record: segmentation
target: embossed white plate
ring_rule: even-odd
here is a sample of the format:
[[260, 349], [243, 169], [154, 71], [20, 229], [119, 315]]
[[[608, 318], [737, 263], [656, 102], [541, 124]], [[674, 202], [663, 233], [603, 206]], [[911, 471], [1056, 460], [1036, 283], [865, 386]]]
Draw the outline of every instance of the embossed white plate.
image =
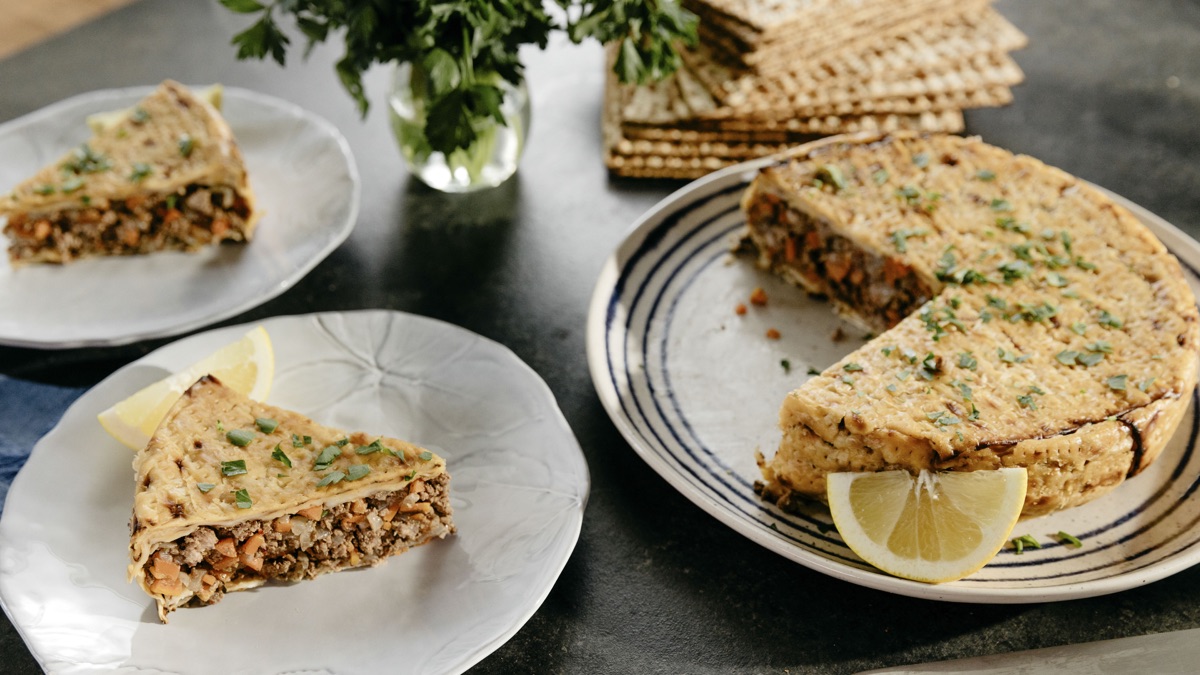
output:
[[457, 534], [393, 557], [377, 568], [346, 571], [290, 585], [275, 585], [229, 594], [217, 605], [172, 612], [169, 625], [159, 624], [151, 599], [126, 579], [132, 487], [131, 452], [107, 436], [96, 420], [97, 413], [143, 386], [241, 336], [249, 326], [224, 328], [177, 341], [118, 371], [79, 398], [55, 428], [36, 444], [29, 461], [13, 482], [0, 523], [0, 602], [40, 663], [51, 672], [262, 673], [457, 673], [479, 661], [510, 638], [539, 607], [558, 577], [577, 541], [590, 480], [582, 453], [545, 383], [507, 348], [468, 331], [430, 319], [395, 312], [369, 311], [274, 318], [264, 322], [276, 350], [277, 372], [268, 402], [304, 413], [323, 423], [403, 438], [432, 448], [447, 459]]
[[[752, 483], [760, 479], [753, 452], [773, 453], [779, 442], [778, 409], [787, 392], [805, 382], [809, 368], [822, 370], [862, 344], [862, 333], [840, 323], [826, 303], [810, 299], [792, 286], [729, 254], [746, 223], [738, 200], [764, 160], [723, 170], [682, 188], [652, 209], [635, 226], [603, 268], [589, 309], [588, 354], [593, 383], [611, 418], [639, 455], [685, 496], [726, 525], [767, 548], [804, 565], [843, 580], [903, 595], [960, 602], [1018, 603], [1068, 599], [1115, 592], [1157, 580], [1200, 562], [1200, 501], [1192, 495], [1200, 485], [1200, 455], [1195, 448], [1198, 429], [1196, 396], [1169, 446], [1149, 469], [1118, 487], [1113, 493], [1081, 507], [1019, 523], [1015, 534], [1032, 533], [1044, 547], [1018, 555], [1006, 549], [978, 573], [954, 583], [929, 585], [888, 576], [865, 564], [842, 542], [823, 507], [801, 515], [787, 514], [755, 496]], [[1199, 288], [1200, 244], [1150, 212], [1115, 195], [1109, 196], [1129, 209], [1179, 257], [1194, 292]], [[770, 304], [738, 317], [733, 311], [757, 285], [767, 290]], [[1078, 549], [1057, 543], [1059, 530], [1081, 537], [1085, 545]], [[849, 337], [838, 343], [829, 337], [841, 327]], [[779, 341], [765, 338], [768, 327], [781, 331]]]
[[[325, 120], [285, 101], [247, 90], [226, 87], [223, 110], [243, 152], [251, 182], [264, 213], [250, 244], [212, 247], [196, 253], [167, 252], [141, 256], [84, 259], [64, 266], [36, 265], [13, 269], [4, 250], [0, 250], [0, 344], [42, 348], [108, 346], [187, 332], [243, 312], [288, 290], [348, 237], [356, 222], [361, 184], [349, 147], [339, 131]], [[149, 87], [97, 91], [73, 97], [0, 125], [0, 191], [6, 191], [88, 138], [85, 119], [89, 114], [129, 107], [150, 91]], [[7, 249], [7, 240], [0, 233], [0, 249]]]

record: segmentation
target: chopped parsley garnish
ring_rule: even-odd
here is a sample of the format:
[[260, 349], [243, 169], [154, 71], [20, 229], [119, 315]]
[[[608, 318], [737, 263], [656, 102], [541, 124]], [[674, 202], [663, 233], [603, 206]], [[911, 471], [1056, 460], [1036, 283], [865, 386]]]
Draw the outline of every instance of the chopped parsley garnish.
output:
[[1151, 377], [1152, 378], [1145, 379], [1137, 385], [1139, 390], [1143, 392], [1147, 392], [1151, 385], [1155, 382], [1157, 378]]
[[1051, 272], [1046, 275], [1046, 281], [1049, 285], [1058, 288], [1066, 287], [1070, 282], [1061, 274], [1056, 272]]
[[1046, 392], [1036, 385], [1031, 385], [1029, 388], [1030, 393], [1040, 395], [1044, 395]]
[[248, 489], [240, 489], [234, 492], [236, 505], [241, 509], [248, 509], [252, 507], [253, 503], [248, 493]]
[[986, 294], [985, 296], [988, 306], [1004, 311], [1008, 310], [1008, 305], [1005, 299], [994, 296], [990, 294]]
[[1109, 377], [1106, 381], [1106, 383], [1110, 389], [1117, 391], [1126, 391], [1128, 376], [1124, 374]]
[[926, 413], [926, 417], [937, 426], [946, 426], [955, 425], [961, 423], [961, 419], [945, 410], [941, 410], [928, 413]]
[[354, 464], [347, 469], [346, 480], [353, 481], [358, 480], [364, 477], [370, 473], [370, 466], [365, 464]]
[[317, 487], [322, 487], [337, 483], [344, 479], [346, 476], [342, 471], [332, 471], [324, 476], [317, 484]]
[[202, 493], [207, 493], [216, 487], [214, 483], [197, 483], [196, 486]]
[[166, 204], [168, 209], [175, 209], [178, 201], [179, 195], [175, 194], [167, 195]]
[[314, 470], [322, 470], [329, 467], [341, 454], [341, 448], [335, 445], [329, 445], [322, 450], [314, 461]]
[[235, 429], [227, 432], [226, 435], [227, 440], [234, 445], [240, 447], [245, 447], [254, 439], [254, 435], [251, 431], [240, 429]]
[[405, 475], [405, 480], [410, 481], [416, 476], [416, 469], [413, 469], [406, 477]]
[[269, 434], [273, 432], [278, 426], [278, 421], [270, 418], [256, 418], [255, 423], [258, 428], [262, 433]]
[[274, 449], [271, 456], [274, 459], [280, 462], [288, 468], [292, 468], [293, 465], [289, 457], [285, 454], [280, 445], [277, 444]]
[[85, 182], [77, 176], [72, 176], [64, 181], [60, 189], [64, 194], [68, 194], [74, 192], [82, 187]]
[[810, 366], [807, 370], [807, 375], [813, 376], [815, 375], [819, 375], [820, 371], [815, 368]]
[[897, 252], [902, 253], [907, 252], [907, 238], [918, 237], [928, 234], [928, 230], [920, 229], [901, 229], [891, 233], [890, 238]]
[[859, 364], [855, 362], [849, 362], [843, 366], [843, 370], [847, 372], [853, 372], [862, 371], [863, 367]]
[[979, 411], [973, 403], [971, 405], [971, 412], [968, 416], [968, 420], [974, 421], [979, 419], [980, 415]]
[[927, 381], [932, 380], [941, 370], [942, 361], [940, 356], [936, 356], [930, 352], [923, 360], [920, 368], [917, 372], [918, 376]]
[[976, 370], [978, 363], [977, 361], [971, 352], [963, 352], [958, 355], [958, 360], [957, 364], [960, 368], [964, 368], [972, 371]]
[[55, 190], [54, 186], [49, 184], [45, 184], [33, 189], [33, 192], [39, 195], [46, 195], [53, 194]]
[[816, 171], [816, 178], [824, 182], [832, 185], [836, 191], [844, 190], [847, 186], [844, 176], [840, 168], [835, 165], [823, 165]]
[[915, 186], [907, 185], [897, 189], [895, 193], [897, 197], [901, 198], [909, 204], [914, 205], [918, 203], [920, 198], [920, 191]]
[[1015, 553], [1019, 555], [1019, 554], [1023, 553], [1024, 548], [1041, 548], [1040, 544], [1032, 535], [1026, 534], [1011, 540], [1012, 543], [1015, 549]]
[[1021, 407], [1037, 411], [1038, 408], [1036, 402], [1033, 398], [1033, 395], [1025, 395], [1017, 396], [1017, 400]]
[[991, 208], [995, 211], [1007, 212], [1013, 210], [1011, 203], [1007, 200], [998, 198], [994, 198], [991, 202]]
[[1064, 545], [1068, 544], [1077, 548], [1081, 548], [1083, 545], [1082, 541], [1076, 537], [1064, 531], [1059, 531], [1056, 535]]
[[94, 152], [88, 144], [84, 143], [73, 151], [71, 159], [59, 166], [62, 170], [76, 174], [95, 173], [108, 170], [111, 166], [109, 159], [103, 154]]
[[1004, 230], [1028, 235], [1030, 232], [1030, 227], [1023, 223], [1017, 222], [1013, 217], [999, 217], [996, 221], [996, 226]]
[[1076, 322], [1071, 325], [1071, 330], [1077, 334], [1081, 336], [1085, 334], [1087, 326], [1081, 322]]
[[876, 185], [881, 185], [887, 181], [889, 177], [889, 172], [885, 169], [879, 169], [872, 174], [872, 178]]
[[291, 437], [292, 446], [297, 448], [302, 447], [305, 443], [304, 439], [300, 436], [294, 433], [290, 435]]
[[1057, 307], [1043, 301], [1041, 304], [1019, 303], [1019, 310], [1008, 317], [1010, 322], [1016, 323], [1022, 319], [1030, 323], [1040, 323], [1051, 317], [1055, 316], [1059, 313]]
[[1023, 363], [1031, 358], [1027, 355], [1018, 355], [1014, 352], [1009, 352], [1002, 348], [998, 348], [998, 356], [1001, 361], [1008, 363]]
[[1074, 262], [1075, 266], [1079, 268], [1086, 271], [1093, 271], [1097, 269], [1097, 266], [1081, 258], [1076, 258]]
[[1091, 352], [1089, 353], [1081, 353], [1076, 358], [1080, 364], [1089, 367], [1094, 366], [1101, 362], [1105, 356], [1103, 352]]
[[928, 153], [918, 153], [912, 157], [913, 164], [922, 169], [927, 167], [929, 163], [929, 158]]
[[988, 182], [995, 181], [996, 175], [993, 171], [986, 169], [980, 169], [976, 174], [976, 178], [981, 181]]
[[1031, 244], [1025, 243], [1011, 245], [1010, 249], [1018, 258], [1027, 262], [1033, 262], [1032, 252]]
[[342, 447], [348, 444], [350, 439], [346, 438], [342, 438], [335, 442], [335, 443], [338, 447]]
[[935, 275], [937, 279], [944, 282], [965, 285], [972, 283], [985, 283], [989, 280], [976, 270], [964, 267], [958, 267], [956, 259], [952, 251], [952, 247], [947, 247], [939, 260]]
[[418, 456], [421, 461], [429, 461], [432, 459], [433, 455], [430, 451], [422, 451]]
[[149, 120], [150, 118], [149, 114], [141, 106], [137, 106], [130, 115], [129, 119], [136, 124], [141, 124]]
[[780, 364], [786, 374], [790, 373], [791, 365], [789, 360], [785, 358], [786, 359], [781, 359]]
[[1099, 317], [1098, 322], [1101, 325], [1109, 328], [1118, 329], [1123, 327], [1123, 321], [1105, 310], [1102, 310]]
[[892, 393], [896, 393], [897, 392], [897, 388], [895, 384], [889, 384], [884, 388], [888, 391]]
[[1106, 341], [1097, 341], [1086, 345], [1086, 349], [1093, 352], [1102, 352], [1106, 354], [1112, 353], [1112, 347], [1110, 343]]
[[1028, 262], [1021, 260], [1014, 260], [1000, 264], [997, 269], [1002, 273], [1005, 284], [1010, 284], [1018, 280], [1026, 278], [1033, 272], [1032, 267]]
[[951, 383], [958, 388], [964, 399], [969, 402], [973, 400], [973, 393], [971, 388], [966, 384], [956, 380]]
[[147, 164], [143, 162], [137, 162], [132, 165], [132, 171], [128, 178], [132, 182], [140, 182], [153, 173], [152, 168]]
[[195, 148], [195, 141], [187, 133], [180, 135], [178, 142], [179, 153], [185, 158], [189, 158]]
[[355, 451], [357, 455], [368, 455], [377, 452], [383, 451], [384, 449], [380, 439], [377, 439], [368, 445], [359, 446]]
[[246, 474], [247, 470], [245, 460], [235, 460], [231, 461], [221, 461], [221, 471], [224, 476], [233, 476]]
[[217, 420], [216, 425], [216, 429], [220, 432], [224, 432], [225, 430], [224, 426], [220, 420]]
[[1056, 360], [1060, 363], [1067, 366], [1074, 366], [1080, 354], [1080, 352], [1071, 350], [1063, 350], [1056, 355]]

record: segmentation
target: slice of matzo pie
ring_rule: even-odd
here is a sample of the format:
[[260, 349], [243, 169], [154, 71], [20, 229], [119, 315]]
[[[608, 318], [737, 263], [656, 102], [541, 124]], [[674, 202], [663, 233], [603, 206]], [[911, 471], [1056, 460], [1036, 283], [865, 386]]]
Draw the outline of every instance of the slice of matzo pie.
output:
[[142, 254], [165, 250], [193, 251], [221, 241], [243, 242], [251, 239], [258, 215], [243, 159], [228, 124], [211, 104], [178, 83], [167, 80], [133, 107], [96, 126], [92, 138], [0, 197], [0, 217], [8, 219], [3, 230], [9, 241], [8, 254], [13, 265], [39, 262], [66, 263], [85, 256]]
[[348, 568], [378, 565], [388, 557], [454, 532], [448, 494], [449, 477], [443, 458], [407, 442], [322, 426], [299, 414], [248, 399], [207, 376], [190, 387], [170, 411], [145, 448], [135, 457], [136, 490], [133, 510], [129, 576], [157, 601], [159, 617], [165, 622], [167, 613], [186, 604], [213, 604], [227, 592], [259, 586], [269, 580], [297, 581]]

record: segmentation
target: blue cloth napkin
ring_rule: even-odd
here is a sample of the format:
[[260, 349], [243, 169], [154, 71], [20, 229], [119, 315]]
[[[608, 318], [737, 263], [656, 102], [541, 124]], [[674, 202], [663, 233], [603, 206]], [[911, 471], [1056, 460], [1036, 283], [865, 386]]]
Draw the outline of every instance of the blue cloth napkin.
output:
[[0, 509], [4, 502], [13, 479], [28, 458], [35, 443], [57, 423], [67, 409], [87, 388], [64, 387], [33, 382], [0, 375]]

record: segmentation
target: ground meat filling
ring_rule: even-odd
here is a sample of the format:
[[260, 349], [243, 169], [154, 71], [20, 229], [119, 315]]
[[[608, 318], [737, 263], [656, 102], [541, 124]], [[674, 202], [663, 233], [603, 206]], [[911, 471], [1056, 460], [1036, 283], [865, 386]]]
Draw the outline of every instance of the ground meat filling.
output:
[[248, 204], [233, 188], [190, 185], [181, 194], [136, 196], [108, 203], [106, 208], [87, 207], [64, 210], [41, 216], [11, 215], [4, 231], [10, 240], [9, 255], [15, 261], [67, 262], [86, 255], [132, 255], [164, 250], [194, 250], [219, 241], [243, 241], [250, 212]]
[[759, 263], [811, 292], [827, 296], [846, 308], [852, 308], [855, 315], [876, 330], [887, 330], [932, 298], [932, 291], [909, 266], [897, 258], [875, 256], [855, 246], [847, 239], [834, 233], [830, 225], [791, 208], [776, 195], [760, 193], [748, 209], [750, 236], [761, 257]]
[[345, 568], [374, 565], [390, 556], [454, 531], [447, 488], [448, 476], [444, 474], [425, 480], [417, 479], [400, 491], [384, 492], [328, 508], [316, 507], [270, 520], [247, 521], [231, 527], [201, 527], [185, 537], [157, 548], [143, 569], [151, 592], [180, 597], [190, 592], [190, 604], [214, 604], [223, 596], [227, 587], [247, 582], [271, 580], [298, 581]]

